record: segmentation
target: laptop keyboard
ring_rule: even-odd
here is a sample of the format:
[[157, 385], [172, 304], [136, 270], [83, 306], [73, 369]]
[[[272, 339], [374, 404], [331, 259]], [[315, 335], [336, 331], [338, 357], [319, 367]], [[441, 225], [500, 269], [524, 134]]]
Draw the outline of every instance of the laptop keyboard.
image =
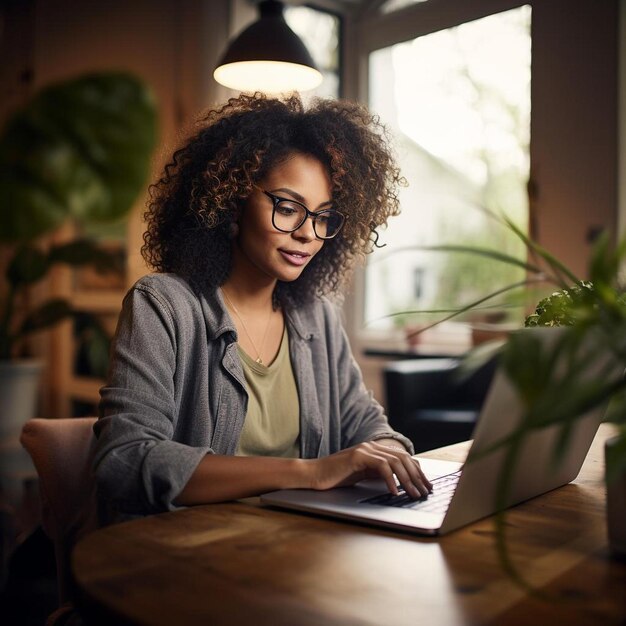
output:
[[362, 500], [363, 503], [416, 509], [420, 511], [432, 513], [445, 513], [448, 508], [461, 474], [461, 470], [432, 480], [433, 491], [429, 495], [416, 500], [411, 498], [402, 488], [397, 496], [389, 492]]

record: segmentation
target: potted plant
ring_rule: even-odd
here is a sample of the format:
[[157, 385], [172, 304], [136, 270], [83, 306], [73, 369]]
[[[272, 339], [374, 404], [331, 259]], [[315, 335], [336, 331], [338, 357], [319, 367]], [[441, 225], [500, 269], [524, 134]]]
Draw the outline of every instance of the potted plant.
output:
[[[525, 409], [523, 416], [513, 433], [492, 447], [506, 449], [506, 458], [498, 490], [499, 505], [504, 506], [518, 447], [534, 430], [556, 426], [560, 432], [553, 453], [556, 463], [568, 443], [568, 434], [575, 423], [594, 407], [609, 405], [605, 420], [616, 425], [616, 436], [606, 445], [607, 514], [610, 548], [615, 555], [626, 555], [626, 377], [606, 377], [602, 374], [588, 376], [590, 363], [603, 361], [608, 353], [626, 372], [626, 296], [620, 274], [626, 254], [626, 239], [614, 245], [606, 234], [601, 235], [594, 244], [588, 270], [588, 280], [582, 280], [551, 254], [526, 236], [516, 225], [504, 218], [504, 222], [525, 244], [529, 251], [529, 261], [523, 261], [494, 250], [459, 246], [441, 247], [488, 257], [496, 261], [525, 266], [528, 280], [504, 288], [451, 312], [446, 319], [474, 309], [511, 290], [547, 283], [556, 288], [550, 295], [540, 300], [535, 309], [526, 319], [525, 326], [562, 327], [558, 340], [548, 347], [543, 347], [532, 334], [514, 333], [507, 341], [494, 344], [492, 351], [482, 347], [477, 358], [470, 356], [468, 362], [472, 368], [498, 351], [501, 365], [517, 390]], [[498, 547], [504, 567], [518, 580], [522, 580], [509, 557], [506, 547], [505, 509], [496, 518]], [[566, 362], [565, 370], [558, 371], [554, 366], [560, 359]], [[591, 350], [589, 340], [590, 334], [593, 339]]]
[[[558, 340], [545, 349], [531, 334], [512, 333], [506, 341], [501, 340], [481, 345], [467, 354], [462, 367], [469, 374], [497, 355], [508, 377], [516, 388], [525, 408], [524, 415], [513, 432], [489, 449], [505, 449], [506, 459], [500, 479], [496, 507], [502, 510], [496, 517], [498, 550], [504, 567], [520, 583], [525, 584], [509, 556], [506, 543], [506, 500], [518, 447], [534, 430], [557, 426], [560, 436], [553, 452], [556, 463], [568, 443], [568, 434], [575, 423], [594, 407], [609, 405], [605, 421], [615, 424], [616, 434], [606, 445], [607, 519], [609, 542], [612, 553], [622, 557], [626, 556], [626, 375], [618, 379], [586, 375], [590, 362], [603, 362], [607, 354], [626, 370], [626, 288], [623, 282], [622, 269], [626, 260], [626, 238], [614, 245], [606, 233], [599, 236], [593, 246], [586, 280], [582, 280], [548, 251], [525, 235], [511, 220], [488, 211], [489, 215], [499, 220], [523, 242], [528, 252], [528, 260], [518, 258], [498, 250], [472, 246], [442, 245], [419, 248], [437, 252], [459, 253], [483, 256], [491, 261], [521, 267], [527, 272], [524, 280], [507, 285], [472, 302], [446, 310], [425, 310], [405, 311], [394, 315], [438, 315], [436, 321], [422, 326], [417, 333], [448, 320], [481, 311], [508, 304], [500, 300], [521, 291], [521, 296], [508, 302], [539, 301], [523, 324], [529, 327], [562, 327]], [[550, 285], [552, 294], [539, 299], [540, 286]], [[565, 355], [566, 369], [559, 372], [552, 366]], [[594, 340], [591, 352], [587, 349], [590, 334]]]
[[[620, 273], [626, 251], [626, 239], [614, 248], [609, 243], [608, 237], [603, 236], [596, 242], [590, 264], [588, 281], [578, 280], [556, 291], [539, 302], [534, 312], [525, 321], [526, 327], [555, 326], [566, 327], [565, 341], [575, 342], [575, 347], [580, 347], [588, 334], [592, 333], [597, 342], [593, 354], [588, 358], [601, 357], [603, 353], [612, 355], [626, 372], [626, 294], [620, 280]], [[564, 432], [586, 409], [596, 405], [608, 404], [606, 421], [616, 424], [616, 435], [605, 444], [607, 495], [607, 523], [610, 549], [617, 555], [626, 556], [626, 388], [624, 375], [619, 380], [603, 379], [592, 380], [591, 384], [581, 385], [577, 372], [573, 372], [563, 389], [554, 389], [548, 384], [545, 392], [552, 397], [566, 393], [572, 409], [565, 411], [555, 405], [548, 411], [550, 417], [562, 423]], [[520, 374], [512, 377], [520, 390]], [[546, 364], [554, 354], [545, 354], [542, 361]], [[512, 352], [514, 346], [508, 346], [507, 350]], [[520, 355], [525, 358], [526, 349]]]
[[[86, 75], [44, 88], [7, 121], [0, 138], [0, 239], [3, 280], [0, 285], [0, 434], [15, 433], [34, 411], [40, 365], [24, 359], [24, 339], [34, 332], [50, 327], [65, 318], [77, 314], [65, 299], [52, 298], [34, 308], [26, 305], [30, 287], [44, 278], [55, 264], [67, 264], [74, 267], [91, 266], [102, 272], [120, 270], [120, 258], [86, 238], [60, 244], [50, 243], [52, 233], [69, 220], [82, 224], [111, 222], [126, 215], [145, 182], [155, 141], [156, 109], [151, 91], [136, 78], [126, 73], [110, 72]], [[94, 336], [102, 354], [103, 332], [95, 319], [90, 319]]]

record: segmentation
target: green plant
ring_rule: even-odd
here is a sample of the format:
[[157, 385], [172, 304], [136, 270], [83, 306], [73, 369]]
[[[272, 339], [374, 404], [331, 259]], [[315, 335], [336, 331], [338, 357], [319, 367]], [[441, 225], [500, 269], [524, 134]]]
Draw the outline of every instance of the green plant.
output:
[[[581, 280], [551, 254], [515, 229], [528, 247], [532, 258], [538, 259], [542, 267], [535, 263], [527, 263], [527, 272], [532, 275], [556, 285], [559, 289], [538, 302], [534, 311], [526, 319], [525, 326], [563, 327], [562, 338], [544, 354], [540, 354], [528, 336], [520, 333], [500, 349], [506, 371], [529, 407], [535, 403], [540, 392], [550, 401], [543, 421], [533, 427], [556, 423], [566, 427], [579, 417], [591, 406], [612, 402], [608, 418], [617, 425], [624, 443], [625, 453], [618, 466], [609, 468], [610, 472], [626, 470], [626, 406], [620, 393], [626, 386], [626, 380], [601, 380], [600, 375], [581, 387], [580, 376], [591, 360], [610, 353], [626, 370], [626, 294], [619, 275], [626, 255], [626, 239], [614, 245], [606, 234], [600, 236], [593, 246], [588, 272], [588, 280]], [[569, 370], [557, 375], [563, 388], [557, 388], [555, 377], [548, 372], [558, 354], [565, 350], [569, 351]], [[585, 353], [586, 363], [578, 363], [577, 358], [589, 333], [594, 333], [593, 351]], [[477, 250], [477, 254], [490, 254], [490, 251]], [[524, 429], [527, 425], [521, 423], [520, 428]]]
[[498, 251], [481, 248], [455, 247], [457, 251], [480, 255], [496, 261], [524, 267], [527, 273], [527, 280], [506, 287], [448, 313], [447, 318], [472, 310], [510, 290], [525, 289], [541, 281], [557, 287], [557, 291], [539, 301], [534, 312], [526, 318], [526, 326], [562, 326], [562, 331], [552, 345], [547, 346], [532, 334], [514, 333], [506, 343], [495, 346], [491, 353], [483, 348], [478, 358], [469, 359], [474, 364], [498, 351], [501, 365], [516, 389], [524, 407], [523, 415], [513, 432], [494, 444], [489, 450], [505, 449], [505, 459], [497, 490], [497, 506], [503, 510], [496, 518], [498, 548], [504, 568], [520, 583], [527, 586], [511, 559], [506, 546], [505, 503], [518, 453], [524, 441], [535, 430], [556, 426], [559, 433], [552, 453], [556, 464], [566, 449], [574, 425], [593, 407], [609, 405], [605, 420], [614, 423], [617, 429], [617, 443], [607, 461], [607, 481], [626, 472], [626, 379], [603, 366], [608, 354], [613, 362], [619, 364], [622, 372], [626, 371], [626, 297], [620, 274], [626, 255], [626, 239], [613, 245], [606, 233], [599, 237], [593, 247], [588, 270], [588, 280], [582, 280], [545, 249], [530, 239], [508, 220], [504, 219], [505, 224], [523, 241], [529, 252], [529, 261], [507, 256]]
[[553, 460], [556, 465], [566, 450], [573, 427], [591, 408], [609, 406], [604, 421], [613, 423], [617, 431], [616, 442], [607, 458], [606, 479], [610, 482], [626, 472], [626, 377], [613, 374], [616, 368], [606, 369], [607, 356], [626, 373], [626, 293], [621, 274], [626, 258], [626, 238], [614, 244], [605, 232], [593, 243], [586, 281], [575, 275], [566, 265], [520, 230], [510, 219], [487, 212], [520, 239], [528, 253], [528, 259], [518, 258], [500, 250], [464, 245], [443, 245], [420, 248], [438, 252], [479, 256], [492, 262], [507, 264], [524, 270], [525, 278], [479, 297], [471, 302], [448, 309], [404, 311], [394, 316], [437, 314], [437, 320], [414, 332], [418, 333], [442, 322], [478, 311], [488, 311], [508, 304], [504, 299], [518, 293], [517, 304], [538, 298], [538, 286], [557, 288], [549, 296], [540, 298], [533, 313], [526, 317], [525, 327], [563, 327], [557, 338], [549, 347], [532, 333], [513, 333], [508, 341], [482, 345], [468, 354], [462, 368], [469, 374], [497, 354], [501, 365], [516, 389], [524, 408], [523, 415], [513, 431], [480, 455], [504, 448], [505, 458], [498, 481], [496, 507], [502, 511], [496, 517], [497, 545], [502, 564], [514, 579], [529, 588], [511, 560], [506, 543], [506, 502], [519, 451], [525, 440], [537, 429], [556, 427], [559, 435], [553, 450]]
[[[121, 219], [129, 210], [145, 182], [156, 137], [156, 107], [150, 90], [138, 79], [126, 73], [110, 72], [88, 75], [49, 86], [41, 91], [9, 119], [0, 137], [0, 242], [5, 248], [4, 286], [0, 305], [0, 359], [10, 359], [18, 353], [20, 342], [31, 333], [52, 326], [62, 319], [77, 314], [65, 299], [50, 299], [25, 315], [20, 315], [20, 300], [25, 300], [29, 287], [45, 278], [51, 268], [57, 264], [65, 264], [75, 267], [90, 266], [101, 272], [122, 271], [120, 259], [90, 239], [82, 238], [58, 245], [46, 244], [45, 237], [69, 220], [79, 224], [102, 224]], [[90, 318], [93, 336], [102, 346], [106, 339], [104, 332], [95, 318]], [[93, 353], [107, 353], [105, 346]]]

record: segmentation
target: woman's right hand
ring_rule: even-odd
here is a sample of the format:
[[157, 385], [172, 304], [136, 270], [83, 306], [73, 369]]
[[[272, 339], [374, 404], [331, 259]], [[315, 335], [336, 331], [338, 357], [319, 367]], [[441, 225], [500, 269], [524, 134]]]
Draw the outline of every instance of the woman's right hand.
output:
[[418, 461], [409, 455], [406, 450], [372, 441], [362, 443], [325, 457], [311, 461], [313, 466], [312, 488], [321, 490], [350, 485], [367, 478], [380, 478], [385, 481], [391, 493], [398, 494], [398, 489], [394, 474], [408, 495], [416, 499], [427, 495], [432, 490], [432, 486], [422, 471]]

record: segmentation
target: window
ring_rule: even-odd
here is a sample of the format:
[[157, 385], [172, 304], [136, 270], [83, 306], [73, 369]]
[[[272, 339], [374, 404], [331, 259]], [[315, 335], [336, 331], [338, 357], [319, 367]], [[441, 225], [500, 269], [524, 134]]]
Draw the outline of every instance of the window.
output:
[[319, 87], [305, 95], [309, 98], [313, 96], [338, 98], [341, 92], [340, 78], [341, 22], [339, 16], [316, 8], [305, 6], [298, 7], [286, 7], [284, 13], [285, 19], [289, 26], [302, 40], [306, 46], [323, 76], [323, 81]]
[[[388, 246], [374, 254], [365, 274], [364, 314], [365, 330], [392, 328], [393, 319], [387, 316], [403, 311], [458, 307], [498, 288], [523, 279], [523, 270], [472, 255], [419, 250], [415, 248], [443, 244], [458, 244], [491, 247], [523, 258], [525, 248], [511, 232], [488, 216], [487, 211], [504, 212], [526, 231], [528, 222], [527, 183], [529, 178], [531, 19], [531, 7], [523, 6], [375, 50], [369, 56], [369, 104], [394, 133], [400, 166], [409, 186], [401, 191], [402, 215], [392, 219], [379, 240]], [[409, 321], [428, 321], [423, 314]]]

